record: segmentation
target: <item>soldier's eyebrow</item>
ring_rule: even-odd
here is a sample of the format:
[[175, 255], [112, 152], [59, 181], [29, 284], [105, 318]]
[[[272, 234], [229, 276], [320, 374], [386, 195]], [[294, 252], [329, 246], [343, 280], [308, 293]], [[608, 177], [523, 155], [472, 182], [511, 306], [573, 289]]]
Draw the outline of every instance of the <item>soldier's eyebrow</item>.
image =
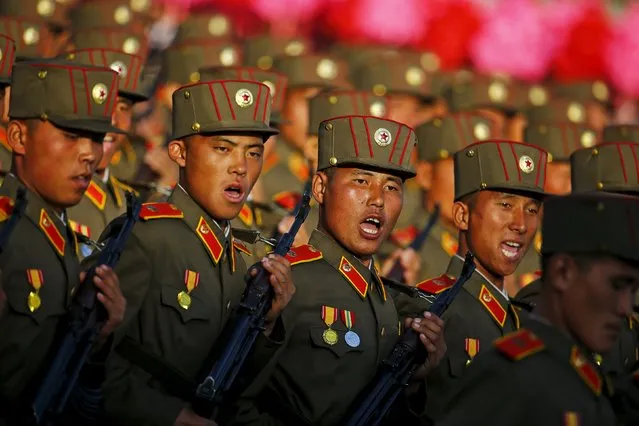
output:
[[353, 169], [352, 175], [360, 175], [371, 176], [375, 175], [372, 172], [361, 169], [355, 169], [354, 171]]

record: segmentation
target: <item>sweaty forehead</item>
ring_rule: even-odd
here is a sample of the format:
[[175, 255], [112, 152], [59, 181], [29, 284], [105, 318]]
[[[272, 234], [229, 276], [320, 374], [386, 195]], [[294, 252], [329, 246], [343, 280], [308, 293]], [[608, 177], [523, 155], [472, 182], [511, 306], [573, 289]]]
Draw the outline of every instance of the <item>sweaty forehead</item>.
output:
[[386, 180], [391, 180], [395, 181], [402, 182], [401, 178], [392, 174], [390, 174], [384, 171], [380, 171], [373, 169], [356, 168], [344, 167], [337, 167], [336, 172], [339, 176], [343, 177], [354, 176], [369, 176], [377, 179]]
[[203, 135], [204, 138], [210, 141], [215, 142], [224, 142], [242, 146], [258, 145], [263, 146], [263, 139], [261, 136], [254, 134], [248, 133], [246, 134], [234, 134], [212, 135], [207, 136]]
[[514, 202], [520, 202], [525, 204], [532, 203], [537, 204], [541, 204], [540, 200], [523, 195], [512, 192], [506, 192], [490, 190], [485, 190], [479, 192], [480, 199], [489, 200], [510, 200]]

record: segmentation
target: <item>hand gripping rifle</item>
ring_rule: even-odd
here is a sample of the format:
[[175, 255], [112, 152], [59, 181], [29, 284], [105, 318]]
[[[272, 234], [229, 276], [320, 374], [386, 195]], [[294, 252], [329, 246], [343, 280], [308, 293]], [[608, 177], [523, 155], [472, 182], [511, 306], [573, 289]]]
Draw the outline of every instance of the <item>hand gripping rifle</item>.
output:
[[[265, 317], [271, 307], [274, 295], [269, 282], [269, 274], [259, 262], [252, 267], [257, 269], [257, 273], [254, 277], [248, 276], [246, 289], [241, 302], [234, 316], [225, 327], [222, 334], [228, 338], [210, 372], [196, 388], [196, 399], [198, 403], [203, 403], [207, 412], [213, 412], [212, 408], [218, 404], [223, 396], [231, 387], [259, 335], [264, 329]], [[280, 238], [273, 252], [284, 257], [289, 251], [296, 235], [306, 218], [310, 209], [311, 189], [307, 182], [303, 196], [296, 209], [295, 219], [289, 231]]]
[[[417, 333], [410, 327], [396, 345], [388, 358], [384, 360], [370, 386], [365, 389], [355, 403], [351, 411], [342, 424], [346, 426], [376, 426], [380, 424], [401, 392], [406, 388], [414, 372], [426, 359], [426, 353]], [[461, 290], [466, 281], [471, 277], [475, 269], [472, 253], [468, 252], [460, 275], [452, 286], [438, 296], [427, 311], [440, 317], [450, 305]]]
[[26, 190], [22, 187], [17, 190], [16, 198], [11, 215], [7, 222], [0, 233], [0, 254], [4, 251], [12, 232], [24, 214], [28, 203], [26, 196]]
[[[69, 319], [64, 336], [51, 365], [37, 393], [31, 408], [33, 418], [37, 424], [52, 424], [63, 413], [70, 396], [76, 387], [80, 373], [87, 361], [102, 327], [107, 318], [106, 310], [97, 300], [98, 291], [94, 283], [95, 272], [97, 267], [103, 265], [113, 268], [118, 262], [125, 245], [139, 217], [142, 204], [132, 193], [127, 192], [127, 213], [117, 235], [110, 239], [100, 254], [95, 265], [88, 270], [81, 284], [70, 308]], [[91, 417], [94, 413], [85, 413]]]
[[[440, 212], [440, 208], [439, 204], [436, 204], [434, 210], [425, 226], [416, 236], [408, 247], [417, 252], [420, 251], [438, 219]], [[393, 266], [387, 277], [394, 281], [405, 284], [404, 275], [404, 269], [399, 260], [397, 260]]]

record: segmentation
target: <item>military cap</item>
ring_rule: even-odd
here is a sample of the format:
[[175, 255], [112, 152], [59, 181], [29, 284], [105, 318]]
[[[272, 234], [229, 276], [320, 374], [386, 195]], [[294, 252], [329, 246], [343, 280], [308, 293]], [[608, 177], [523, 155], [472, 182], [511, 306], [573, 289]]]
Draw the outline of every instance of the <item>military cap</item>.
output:
[[270, 127], [270, 115], [272, 100], [268, 86], [255, 81], [241, 80], [215, 80], [181, 87], [173, 93], [173, 139], [180, 139], [190, 135], [218, 133], [251, 132], [262, 134], [266, 140], [271, 135], [277, 134], [278, 130]]
[[619, 124], [621, 125], [609, 125], [604, 127], [603, 131], [602, 142], [609, 142], [626, 141], [639, 142], [639, 125]]
[[14, 40], [16, 49], [16, 56], [38, 56], [41, 52], [41, 38], [42, 24], [35, 21], [14, 17], [8, 17], [0, 16], [0, 34], [4, 34]]
[[553, 86], [552, 90], [554, 95], [560, 97], [575, 100], [583, 103], [592, 102], [607, 104], [610, 102], [610, 90], [604, 81], [586, 81], [585, 82], [565, 83], [558, 83]]
[[71, 43], [74, 49], [101, 48], [120, 50], [128, 54], [146, 56], [148, 49], [148, 42], [147, 38], [143, 32], [126, 29], [116, 28], [90, 28], [74, 32], [71, 38]]
[[303, 87], [341, 88], [350, 88], [350, 84], [348, 81], [348, 68], [346, 62], [328, 56], [320, 55], [305, 55], [301, 56], [277, 56], [273, 69], [283, 73], [288, 77], [288, 83], [290, 88]]
[[344, 91], [329, 91], [323, 92], [312, 98], [309, 102], [309, 123], [308, 134], [313, 135], [318, 135], [320, 123], [328, 118], [349, 115], [368, 115], [376, 117], [385, 117], [387, 99], [384, 97], [376, 96], [368, 92], [358, 91]]
[[421, 125], [414, 130], [420, 143], [417, 147], [419, 160], [432, 162], [448, 158], [456, 152], [476, 142], [486, 140], [491, 138], [494, 132], [492, 122], [488, 119], [477, 114], [467, 113], [454, 113], [443, 117], [439, 117]]
[[77, 6], [70, 12], [71, 22], [74, 31], [83, 30], [88, 28], [113, 27], [128, 28], [134, 21], [136, 15], [126, 0], [92, 0], [87, 2], [84, 2]]
[[264, 70], [271, 70], [276, 57], [281, 56], [298, 56], [310, 53], [311, 49], [311, 45], [309, 41], [301, 38], [295, 38], [291, 39], [283, 38], [274, 38], [262, 35], [247, 39], [244, 43], [243, 47], [244, 51], [244, 63], [248, 66], [255, 66]]
[[429, 98], [433, 97], [430, 86], [430, 80], [428, 75], [422, 68], [420, 64], [399, 56], [391, 60], [378, 60], [367, 64], [358, 68], [355, 73], [352, 79], [356, 89], [369, 91], [379, 96], [394, 94], [407, 94], [416, 96], [422, 98]]
[[118, 92], [120, 96], [129, 99], [134, 102], [140, 102], [148, 99], [142, 91], [140, 82], [140, 78], [143, 66], [143, 60], [140, 56], [128, 54], [118, 50], [99, 48], [95, 49], [81, 49], [68, 52], [66, 56], [68, 60], [72, 60], [80, 63], [93, 65], [110, 68], [118, 73], [120, 78]]
[[35, 21], [40, 21], [52, 24], [61, 27], [67, 27], [70, 23], [68, 15], [68, 9], [66, 5], [54, 0], [2, 0], [0, 3], [0, 16], [20, 17]]
[[571, 194], [563, 196], [549, 197], [544, 204], [544, 213], [542, 221], [543, 240], [541, 250], [542, 254], [547, 255], [557, 253], [582, 254], [606, 254], [632, 261], [639, 261], [639, 201], [637, 197], [618, 194], [602, 193], [591, 193], [587, 194]]
[[65, 128], [100, 133], [122, 133], [111, 125], [111, 117], [116, 103], [119, 77], [116, 72], [108, 68], [85, 65], [57, 59], [17, 62], [13, 65], [9, 117], [16, 119], [28, 119], [37, 118], [50, 121], [57, 126]]
[[577, 150], [570, 156], [572, 192], [600, 191], [632, 193], [639, 194], [639, 164], [637, 160], [639, 156], [639, 144], [632, 142], [612, 142], [600, 144], [594, 147]]
[[585, 147], [591, 147], [595, 145], [597, 140], [596, 132], [591, 128], [585, 125], [581, 125], [566, 123], [538, 123], [526, 126], [524, 139], [526, 143], [537, 146], [548, 152], [549, 161], [568, 161], [572, 153], [576, 150]]
[[381, 60], [396, 60], [400, 55], [399, 50], [394, 46], [371, 44], [349, 44], [337, 43], [330, 48], [329, 52], [336, 57], [341, 59], [347, 62], [351, 72], [351, 76], [355, 76], [359, 67], [372, 61]]
[[536, 197], [543, 196], [546, 170], [547, 154], [544, 150], [535, 146], [511, 141], [497, 140], [490, 140], [472, 144], [454, 154], [455, 192], [455, 200], [459, 200], [466, 196], [482, 190], [491, 190], [521, 193]]
[[538, 123], [565, 123], [582, 124], [586, 122], [586, 110], [583, 104], [576, 101], [565, 99], [553, 99], [542, 105], [528, 107], [525, 113], [527, 120], [529, 124]]
[[281, 118], [280, 113], [284, 104], [287, 85], [287, 77], [280, 73], [272, 71], [265, 71], [258, 68], [248, 67], [213, 67], [209, 68], [204, 68], [200, 69], [200, 81], [219, 80], [246, 80], [257, 81], [262, 83], [269, 87], [272, 100], [271, 111], [271, 122], [276, 123], [281, 123]]
[[362, 167], [383, 170], [406, 179], [415, 176], [415, 172], [410, 160], [412, 152], [417, 142], [414, 130], [401, 123], [391, 120], [370, 116], [353, 116], [334, 117], [324, 121], [320, 125], [318, 139], [318, 165], [317, 170], [323, 170], [335, 166], [339, 167], [346, 166]]
[[10, 84], [11, 72], [16, 54], [15, 41], [10, 37], [0, 34], [0, 88]]
[[203, 13], [199, 14], [191, 15], [180, 25], [174, 43], [186, 43], [197, 40], [216, 38], [226, 39], [232, 37], [232, 24], [229, 17], [220, 13]]
[[184, 44], [174, 45], [166, 50], [164, 59], [167, 81], [183, 84], [192, 83], [200, 81], [199, 69], [220, 66], [233, 66], [241, 64], [241, 52], [237, 45], [227, 41], [211, 40], [209, 41], [201, 41]]

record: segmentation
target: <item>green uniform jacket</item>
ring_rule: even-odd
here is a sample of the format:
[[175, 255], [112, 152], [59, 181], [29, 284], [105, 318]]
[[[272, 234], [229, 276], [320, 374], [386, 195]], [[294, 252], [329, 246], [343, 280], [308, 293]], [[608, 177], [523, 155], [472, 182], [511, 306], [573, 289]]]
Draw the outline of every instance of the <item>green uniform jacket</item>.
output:
[[[113, 423], [119, 425], [173, 425], [181, 409], [187, 406], [186, 402], [173, 394], [171, 386], [161, 383], [156, 372], [145, 371], [152, 366], [143, 362], [131, 363], [132, 354], [144, 353], [160, 358], [167, 368], [177, 371], [188, 380], [200, 381], [200, 372], [210, 368], [209, 354], [234, 308], [238, 305], [244, 290], [246, 268], [239, 252], [246, 249], [235, 241], [229, 246], [232, 236], [226, 238], [218, 225], [179, 185], [166, 203], [147, 204], [143, 208], [140, 222], [136, 224], [116, 269], [127, 304], [125, 319], [116, 337], [117, 349], [107, 362], [107, 372], [104, 386], [105, 408]], [[257, 350], [256, 356], [266, 362], [270, 354]], [[270, 348], [270, 340], [263, 347]]]
[[279, 197], [289, 192], [301, 193], [309, 175], [309, 171], [308, 164], [302, 154], [290, 148], [285, 141], [277, 139], [275, 149], [269, 158], [265, 159], [261, 177], [265, 193], [266, 199], [275, 201]]
[[[282, 315], [287, 332], [295, 327], [288, 335], [289, 339], [239, 402], [232, 425], [338, 425], [357, 396], [372, 379], [380, 363], [392, 350], [400, 333], [398, 316], [393, 300], [387, 294], [378, 276], [345, 250], [330, 237], [316, 230], [311, 236], [310, 245], [298, 247], [289, 257], [297, 290], [295, 296]], [[346, 340], [347, 326], [342, 314], [352, 316], [351, 330], [359, 336], [359, 341]], [[335, 342], [325, 337], [328, 322], [335, 334]]]
[[[109, 223], [126, 212], [126, 191], [135, 191], [128, 186], [121, 183], [118, 179], [111, 175], [105, 184], [100, 177], [94, 176], [88, 188], [79, 204], [68, 210], [71, 227], [77, 232], [89, 238], [96, 239], [100, 236]], [[88, 256], [93, 248], [84, 244], [80, 244], [80, 253], [82, 257]]]
[[[506, 298], [479, 272], [475, 271], [442, 317], [445, 322], [444, 335], [447, 346], [446, 356], [427, 379], [428, 397], [426, 403], [426, 417], [436, 420], [441, 417], [445, 404], [459, 385], [459, 381], [466, 372], [468, 364], [481, 349], [489, 346], [496, 339], [519, 328], [519, 315]], [[419, 284], [419, 288], [431, 293], [439, 294], [452, 285], [461, 272], [464, 260], [457, 255], [450, 260], [446, 274], [434, 279]], [[399, 295], [398, 300], [399, 311], [404, 315], [419, 315], [428, 308], [428, 303], [418, 299], [408, 299]]]
[[436, 426], [465, 426], [470, 424], [498, 426], [552, 426], [568, 425], [591, 426], [614, 426], [616, 422], [611, 406], [605, 395], [608, 391], [605, 381], [595, 365], [588, 358], [587, 351], [552, 326], [539, 320], [530, 319], [527, 323], [527, 327], [497, 342], [493, 348], [486, 348], [469, 367], [442, 420]]
[[[57, 345], [56, 333], [79, 282], [80, 265], [76, 254], [77, 246], [73, 232], [58, 217], [51, 206], [35, 194], [27, 191], [28, 203], [26, 213], [13, 231], [5, 251], [0, 258], [0, 266], [7, 303], [0, 317], [0, 400], [11, 403], [29, 401], [51, 361]], [[21, 185], [15, 176], [8, 174], [0, 190], [0, 195], [15, 199], [17, 190]], [[36, 294], [41, 302], [40, 307], [29, 303], [30, 293]]]

